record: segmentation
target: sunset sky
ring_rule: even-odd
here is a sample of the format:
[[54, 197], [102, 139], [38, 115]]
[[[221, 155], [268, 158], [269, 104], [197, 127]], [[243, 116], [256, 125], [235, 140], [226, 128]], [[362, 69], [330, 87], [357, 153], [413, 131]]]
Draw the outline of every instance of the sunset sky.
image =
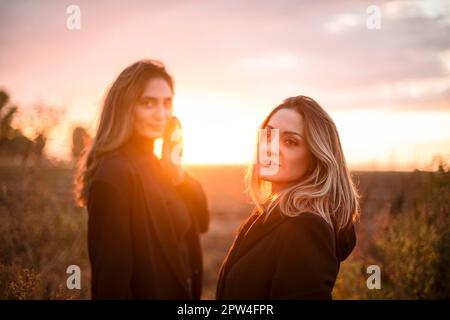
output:
[[[82, 124], [94, 134], [99, 114], [101, 100], [108, 86], [124, 68], [138, 59], [151, 58], [163, 61], [175, 79], [176, 87], [175, 109], [185, 129], [185, 163], [245, 163], [251, 160], [257, 127], [270, 110], [287, 97], [302, 94], [316, 99], [330, 114], [336, 123], [350, 169], [397, 170], [425, 169], [435, 153], [450, 157], [450, 1], [300, 1], [296, 0], [220, 1], [216, 0], [150, 1], [8, 1], [0, 0], [0, 88], [8, 92], [13, 102], [25, 110], [35, 103], [43, 103], [67, 109], [63, 121], [50, 137], [48, 152], [54, 156], [67, 158], [70, 152], [71, 127]], [[68, 5], [78, 5], [81, 10], [81, 30], [69, 30], [66, 26]], [[378, 5], [381, 11], [381, 29], [369, 29], [365, 23], [370, 15], [366, 11], [370, 5]]]

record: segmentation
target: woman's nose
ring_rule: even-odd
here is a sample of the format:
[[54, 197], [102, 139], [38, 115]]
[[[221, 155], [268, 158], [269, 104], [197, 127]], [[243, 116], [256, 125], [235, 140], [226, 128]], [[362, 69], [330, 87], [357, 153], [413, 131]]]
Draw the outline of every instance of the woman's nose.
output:
[[262, 161], [268, 161], [278, 163], [281, 156], [281, 152], [279, 143], [280, 142], [273, 138], [271, 139], [262, 138], [264, 139], [260, 141], [259, 148], [259, 155], [261, 159], [265, 159]]
[[162, 104], [158, 104], [155, 109], [153, 114], [155, 119], [158, 120], [164, 120], [165, 116], [165, 112], [164, 108]]
[[272, 137], [268, 136], [270, 137], [263, 137], [260, 141], [260, 151], [266, 154], [270, 157], [271, 156], [279, 156], [281, 152], [280, 147], [280, 142], [278, 138], [279, 137]]

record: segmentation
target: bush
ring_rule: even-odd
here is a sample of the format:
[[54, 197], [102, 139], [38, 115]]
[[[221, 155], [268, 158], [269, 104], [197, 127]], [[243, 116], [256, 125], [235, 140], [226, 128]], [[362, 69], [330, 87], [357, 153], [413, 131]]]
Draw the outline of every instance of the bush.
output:
[[[358, 259], [353, 258], [342, 264], [341, 271], [335, 286], [334, 298], [369, 299], [450, 299], [450, 281], [448, 270], [450, 263], [450, 221], [449, 217], [450, 209], [449, 197], [450, 193], [450, 172], [445, 164], [441, 162], [436, 172], [424, 172], [416, 171], [411, 178], [405, 181], [402, 189], [391, 201], [391, 210], [383, 210], [369, 223], [376, 225], [376, 231], [373, 236], [368, 250]], [[373, 264], [381, 267], [381, 290], [370, 290], [365, 286], [368, 275], [364, 274], [367, 266]]]

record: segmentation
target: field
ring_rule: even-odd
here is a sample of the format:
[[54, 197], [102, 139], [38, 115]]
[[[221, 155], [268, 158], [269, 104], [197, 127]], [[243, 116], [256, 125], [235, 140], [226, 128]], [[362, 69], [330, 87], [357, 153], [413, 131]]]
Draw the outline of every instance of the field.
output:
[[[449, 171], [442, 167], [436, 172], [352, 172], [362, 196], [362, 217], [357, 226], [358, 243], [356, 248], [348, 260], [341, 265], [341, 270], [333, 294], [335, 299], [421, 299], [450, 298], [448, 269], [450, 257], [449, 200], [450, 190]], [[33, 168], [22, 169], [14, 166], [1, 166], [0, 171], [0, 299], [90, 299], [90, 274], [86, 243], [87, 215], [86, 210], [73, 206], [72, 187], [73, 170], [55, 167]], [[245, 168], [240, 166], [188, 166], [187, 170], [201, 182], [207, 194], [211, 216], [210, 231], [202, 237], [205, 269], [203, 295], [204, 300], [214, 298], [218, 270], [241, 222], [249, 213], [252, 206], [244, 191], [244, 180]], [[69, 290], [66, 286], [66, 268], [70, 265], [80, 265], [82, 275], [81, 290]], [[369, 290], [366, 285], [366, 267], [372, 264], [379, 265], [381, 269], [382, 289]]]

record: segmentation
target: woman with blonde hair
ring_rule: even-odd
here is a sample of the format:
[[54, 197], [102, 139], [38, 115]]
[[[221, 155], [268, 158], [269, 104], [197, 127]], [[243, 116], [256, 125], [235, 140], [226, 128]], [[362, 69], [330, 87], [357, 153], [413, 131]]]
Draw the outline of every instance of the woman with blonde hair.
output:
[[[131, 65], [121, 72], [106, 94], [98, 128], [92, 143], [81, 162], [76, 181], [76, 192], [79, 203], [86, 206], [88, 211], [88, 246], [91, 265], [91, 290], [93, 299], [199, 299], [201, 294], [202, 270], [202, 257], [199, 234], [207, 230], [209, 218], [205, 195], [199, 183], [182, 170], [180, 163], [182, 144], [180, 133], [181, 127], [173, 115], [172, 100], [174, 89], [173, 81], [162, 63], [154, 60], [141, 60]], [[163, 137], [162, 159], [157, 158], [153, 152], [154, 140]]]
[[359, 214], [358, 195], [347, 167], [336, 126], [331, 118], [317, 102], [307, 96], [298, 96], [287, 99], [270, 113], [261, 125], [257, 149], [256, 162], [250, 166], [248, 177], [250, 194], [255, 204], [255, 210], [243, 224], [220, 270], [217, 291], [217, 299], [332, 299], [331, 293], [339, 270], [340, 262], [348, 257], [356, 243], [353, 221]]

